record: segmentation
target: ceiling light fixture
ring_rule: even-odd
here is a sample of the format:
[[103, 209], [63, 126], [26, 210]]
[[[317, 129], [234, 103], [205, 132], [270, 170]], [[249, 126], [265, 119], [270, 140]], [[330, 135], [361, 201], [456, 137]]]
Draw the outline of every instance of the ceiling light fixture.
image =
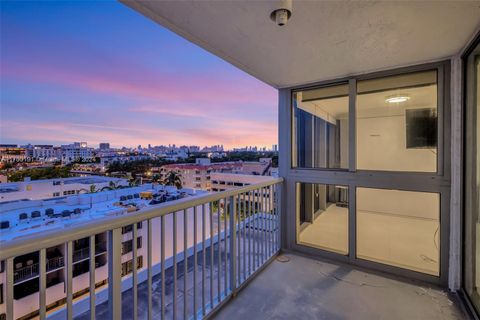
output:
[[400, 103], [405, 102], [411, 99], [410, 98], [410, 97], [406, 95], [393, 95], [388, 97], [384, 100], [388, 103]]
[[272, 2], [272, 10], [270, 16], [271, 20], [275, 22], [278, 26], [284, 26], [290, 18], [292, 14], [292, 0], [277, 0]]

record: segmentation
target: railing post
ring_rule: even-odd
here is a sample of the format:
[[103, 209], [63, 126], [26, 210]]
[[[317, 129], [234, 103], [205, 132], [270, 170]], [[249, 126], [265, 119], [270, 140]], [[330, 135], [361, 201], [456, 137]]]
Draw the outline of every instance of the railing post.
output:
[[286, 210], [284, 211], [285, 204], [284, 199], [285, 199], [283, 194], [285, 190], [284, 186], [284, 182], [277, 184], [278, 185], [277, 194], [277, 201], [276, 205], [277, 209], [277, 219], [278, 227], [277, 225], [278, 233], [278, 249], [276, 249], [282, 251], [282, 248], [286, 247], [286, 239], [287, 237], [285, 233], [287, 232], [283, 225], [284, 219], [284, 212], [286, 212]]
[[117, 228], [109, 231], [108, 236], [108, 287], [109, 319], [114, 320], [121, 320], [122, 313], [121, 310], [122, 305], [121, 296], [121, 280], [122, 276], [121, 272], [122, 268], [121, 259], [121, 228]]
[[[230, 284], [233, 297], [236, 296], [237, 291], [236, 280], [237, 274], [236, 265], [237, 267], [236, 246], [236, 204], [237, 196], [229, 196], [230, 206], [230, 252], [231, 256], [230, 263]], [[225, 229], [225, 235], [227, 235], [227, 231]]]
[[5, 262], [6, 266], [6, 308], [5, 307], [6, 313], [6, 319], [9, 320], [13, 320], [14, 318], [14, 292], [13, 288], [14, 284], [14, 272], [13, 263], [14, 259], [15, 258], [11, 257], [7, 258]]

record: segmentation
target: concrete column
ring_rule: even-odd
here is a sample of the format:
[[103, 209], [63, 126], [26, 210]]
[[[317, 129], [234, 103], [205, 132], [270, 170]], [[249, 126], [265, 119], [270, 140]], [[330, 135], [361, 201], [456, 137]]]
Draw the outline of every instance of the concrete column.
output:
[[463, 142], [462, 138], [463, 128], [463, 122], [462, 117], [463, 113], [462, 98], [462, 66], [460, 54], [451, 58], [451, 181], [450, 222], [450, 233], [449, 266], [448, 285], [450, 290], [454, 291], [460, 289], [461, 285], [461, 277], [462, 271], [461, 267], [462, 243], [462, 218], [462, 182]]

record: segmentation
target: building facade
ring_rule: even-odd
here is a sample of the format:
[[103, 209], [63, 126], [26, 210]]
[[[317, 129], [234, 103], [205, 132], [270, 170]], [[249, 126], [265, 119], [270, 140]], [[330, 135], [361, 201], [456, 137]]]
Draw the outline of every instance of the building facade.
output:
[[15, 201], [23, 199], [32, 200], [37, 200], [62, 197], [79, 194], [99, 191], [103, 189], [107, 189], [112, 187], [124, 187], [129, 186], [129, 182], [125, 179], [99, 176], [94, 176], [51, 179], [37, 180], [31, 180], [27, 179], [21, 182], [3, 183], [0, 189], [0, 203], [10, 201]]

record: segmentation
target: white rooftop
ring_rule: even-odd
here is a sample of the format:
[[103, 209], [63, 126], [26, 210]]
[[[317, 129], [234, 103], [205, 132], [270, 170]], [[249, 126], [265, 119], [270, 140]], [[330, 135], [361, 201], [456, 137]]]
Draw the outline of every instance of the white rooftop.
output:
[[[70, 196], [57, 199], [39, 200], [30, 200], [0, 203], [0, 224], [5, 224], [0, 230], [0, 243], [24, 236], [47, 230], [62, 229], [81, 223], [108, 216], [139, 213], [142, 209], [151, 207], [160, 203], [151, 204], [151, 200], [140, 198], [139, 193], [143, 191], [149, 191], [163, 198], [163, 202], [175, 200], [182, 197], [202, 194], [204, 191], [185, 189], [178, 190], [174, 187], [167, 187], [160, 185], [145, 184], [141, 186], [108, 191]], [[48, 215], [49, 209], [54, 211]], [[8, 223], [8, 227], [4, 226]]]

